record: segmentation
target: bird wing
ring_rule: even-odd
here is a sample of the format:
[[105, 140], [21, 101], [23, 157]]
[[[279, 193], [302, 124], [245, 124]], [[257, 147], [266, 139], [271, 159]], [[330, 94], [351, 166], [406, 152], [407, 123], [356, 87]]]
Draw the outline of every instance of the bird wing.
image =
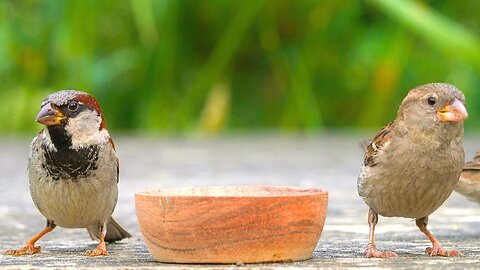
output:
[[474, 157], [473, 160], [468, 162], [464, 165], [463, 170], [480, 170], [480, 150], [476, 152]]
[[[119, 181], [119, 160], [117, 155], [116, 158], [116, 164], [117, 180], [117, 184]], [[113, 149], [113, 152], [116, 156], [116, 150], [115, 145], [112, 138], [110, 136], [109, 140], [109, 144], [110, 143]]]
[[366, 148], [364, 160], [364, 165], [367, 166], [375, 166], [377, 163], [375, 159], [379, 151], [391, 140], [392, 136], [392, 131], [393, 123], [390, 123], [381, 130], [376, 135], [368, 144]]

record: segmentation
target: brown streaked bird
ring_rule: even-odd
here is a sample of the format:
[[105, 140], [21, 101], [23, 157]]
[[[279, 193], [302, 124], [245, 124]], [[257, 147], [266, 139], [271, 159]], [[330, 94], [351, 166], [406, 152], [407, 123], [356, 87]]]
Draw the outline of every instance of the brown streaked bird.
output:
[[47, 218], [46, 227], [40, 233], [28, 241], [23, 248], [16, 250], [7, 250], [5, 254], [12, 255], [36, 254], [40, 252], [40, 247], [34, 245], [42, 236], [52, 231], [57, 225], [66, 228], [86, 228], [92, 238], [100, 241], [96, 249], [87, 251], [86, 256], [108, 255], [105, 242], [113, 242], [132, 236], [111, 217], [116, 204], [118, 193], [117, 185], [119, 174], [119, 164], [114, 145], [107, 129], [106, 124], [97, 100], [92, 96], [84, 92], [73, 90], [62, 90], [49, 95], [42, 103], [36, 121], [46, 126], [32, 141], [28, 163], [28, 171], [30, 191], [34, 203], [42, 215]]
[[396, 119], [381, 130], [368, 145], [365, 152], [364, 163], [357, 181], [358, 193], [369, 207], [368, 220], [370, 231], [369, 243], [367, 247], [366, 256], [381, 258], [397, 256], [393, 251], [378, 251], [374, 241], [374, 231], [380, 215], [387, 217], [402, 217], [415, 219], [417, 227], [429, 238], [433, 246], [426, 249], [426, 253], [432, 256], [452, 256], [461, 255], [460, 251], [444, 249], [438, 240], [427, 230], [428, 216], [436, 210], [449, 197], [458, 181], [464, 163], [463, 136], [464, 129], [463, 122], [468, 116], [465, 104], [465, 98], [462, 92], [452, 85], [444, 83], [433, 83], [419, 86], [411, 90], [400, 105]]
[[455, 188], [455, 191], [461, 194], [470, 200], [475, 202], [480, 203], [480, 150], [475, 153], [474, 159], [464, 164], [464, 166], [458, 182]]

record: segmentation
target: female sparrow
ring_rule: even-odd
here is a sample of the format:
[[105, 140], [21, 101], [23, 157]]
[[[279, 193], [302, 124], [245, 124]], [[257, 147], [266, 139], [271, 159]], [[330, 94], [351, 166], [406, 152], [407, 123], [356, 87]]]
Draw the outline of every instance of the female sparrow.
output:
[[441, 245], [431, 233], [427, 230], [428, 216], [432, 213], [449, 197], [458, 181], [464, 161], [464, 152], [462, 144], [464, 128], [462, 123], [468, 116], [465, 106], [465, 98], [462, 92], [452, 85], [444, 83], [432, 83], [416, 87], [411, 90], [400, 105], [396, 119], [381, 130], [368, 145], [366, 149], [363, 166], [357, 182], [358, 193], [369, 207], [368, 222], [370, 226], [370, 239], [366, 253], [366, 257], [392, 257], [397, 255], [393, 252], [382, 252], [377, 250], [374, 241], [374, 230], [378, 220], [378, 214], [387, 217], [403, 217], [415, 219], [418, 227], [429, 239], [433, 243], [433, 248], [427, 248], [426, 253], [432, 256], [453, 256], [462, 254], [455, 250], [444, 250]]
[[474, 159], [470, 161], [465, 164], [461, 173], [458, 184], [456, 186], [454, 190], [466, 197], [470, 200], [475, 202], [480, 203], [480, 150], [475, 153]]

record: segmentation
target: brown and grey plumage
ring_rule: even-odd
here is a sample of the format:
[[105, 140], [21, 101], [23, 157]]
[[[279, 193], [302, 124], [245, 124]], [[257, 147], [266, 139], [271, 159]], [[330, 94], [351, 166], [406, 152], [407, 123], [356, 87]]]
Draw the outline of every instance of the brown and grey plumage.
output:
[[475, 153], [474, 159], [470, 161], [465, 164], [459, 179], [459, 181], [455, 188], [455, 191], [463, 195], [470, 200], [475, 202], [480, 203], [480, 150]]
[[84, 92], [73, 90], [63, 90], [50, 95], [42, 102], [41, 109], [37, 117], [37, 121], [46, 126], [31, 142], [28, 170], [30, 192], [34, 203], [42, 214], [47, 220], [47, 225], [44, 230], [27, 242], [26, 246], [18, 250], [8, 250], [5, 254], [14, 255], [32, 254], [40, 252], [40, 247], [34, 245], [37, 240], [57, 226], [68, 228], [86, 228], [93, 239], [99, 239], [100, 243], [95, 250], [89, 251], [85, 254], [90, 256], [107, 255], [105, 241], [112, 242], [131, 236], [111, 216], [117, 202], [118, 192], [117, 188], [119, 169], [119, 165], [113, 141], [108, 132], [104, 118], [99, 105], [95, 98]]
[[467, 112], [465, 108], [465, 98], [462, 92], [452, 85], [444, 83], [432, 83], [416, 87], [411, 90], [400, 105], [396, 119], [381, 130], [368, 145], [366, 149], [363, 166], [357, 182], [358, 193], [369, 207], [368, 221], [370, 226], [370, 240], [367, 249], [366, 257], [391, 257], [397, 255], [393, 252], [382, 252], [377, 250], [374, 241], [374, 231], [379, 215], [387, 217], [402, 217], [415, 219], [418, 227], [431, 241], [434, 246], [425, 251], [432, 256], [451, 256], [461, 254], [455, 250], [449, 251], [443, 249], [441, 245], [426, 228], [428, 221], [428, 216], [436, 210], [451, 194], [457, 182], [464, 162], [463, 137], [463, 122], [467, 117]]

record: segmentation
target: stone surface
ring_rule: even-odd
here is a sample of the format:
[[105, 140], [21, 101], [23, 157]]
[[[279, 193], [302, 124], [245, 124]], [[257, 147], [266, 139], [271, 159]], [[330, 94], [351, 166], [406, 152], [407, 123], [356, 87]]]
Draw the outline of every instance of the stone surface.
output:
[[[453, 258], [430, 258], [423, 253], [430, 243], [409, 219], [380, 217], [376, 237], [378, 249], [394, 250], [400, 257], [391, 259], [366, 259], [363, 255], [368, 239], [367, 208], [357, 194], [356, 179], [362, 160], [361, 142], [372, 136], [374, 132], [362, 134], [331, 133], [315, 136], [289, 136], [263, 135], [210, 139], [115, 138], [121, 162], [119, 202], [113, 216], [132, 233], [133, 238], [108, 246], [110, 257], [88, 258], [82, 255], [85, 250], [94, 248], [97, 244], [89, 238], [86, 230], [57, 228], [38, 242], [42, 247], [42, 253], [31, 256], [15, 257], [0, 255], [0, 266], [6, 268], [24, 269], [54, 267], [59, 268], [143, 268], [194, 269], [201, 268], [230, 269], [319, 268], [346, 268], [369, 267], [404, 268], [476, 268], [480, 259], [480, 207], [457, 194], [453, 194], [449, 200], [430, 217], [429, 227], [446, 248], [458, 248], [465, 256]], [[311, 260], [291, 263], [240, 265], [186, 265], [156, 263], [148, 253], [138, 228], [134, 206], [134, 192], [165, 187], [205, 186], [205, 185], [290, 185], [306, 187], [321, 187], [329, 190], [329, 209], [323, 234]], [[26, 171], [29, 144], [30, 138], [2, 138], [0, 144], [0, 250], [21, 247], [24, 242], [43, 228], [45, 221], [33, 204], [29, 195]], [[480, 148], [480, 140], [466, 137], [467, 158], [471, 158], [476, 148]]]

